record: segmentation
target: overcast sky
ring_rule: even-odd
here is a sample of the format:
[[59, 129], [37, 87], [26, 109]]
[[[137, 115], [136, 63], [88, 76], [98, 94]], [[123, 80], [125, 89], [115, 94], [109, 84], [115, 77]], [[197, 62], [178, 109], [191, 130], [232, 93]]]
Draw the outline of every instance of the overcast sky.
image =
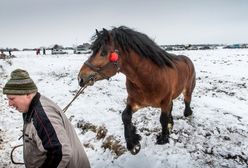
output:
[[144, 33], [153, 39], [159, 44], [186, 44], [209, 43], [222, 43], [226, 44], [239, 43], [248, 43], [248, 0], [0, 0], [0, 47], [20, 48], [33, 47], [50, 46], [56, 43], [65, 46], [70, 46], [80, 44], [84, 42], [90, 42], [91, 36], [95, 33], [95, 29], [109, 28], [116, 26], [124, 25]]

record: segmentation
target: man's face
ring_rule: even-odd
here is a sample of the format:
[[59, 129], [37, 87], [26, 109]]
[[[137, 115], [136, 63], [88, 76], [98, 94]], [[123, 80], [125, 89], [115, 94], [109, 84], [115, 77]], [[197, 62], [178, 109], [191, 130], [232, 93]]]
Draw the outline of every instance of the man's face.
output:
[[7, 95], [8, 100], [9, 104], [10, 107], [14, 108], [20, 112], [23, 113], [28, 112], [28, 109], [31, 101], [30, 96], [31, 95]]

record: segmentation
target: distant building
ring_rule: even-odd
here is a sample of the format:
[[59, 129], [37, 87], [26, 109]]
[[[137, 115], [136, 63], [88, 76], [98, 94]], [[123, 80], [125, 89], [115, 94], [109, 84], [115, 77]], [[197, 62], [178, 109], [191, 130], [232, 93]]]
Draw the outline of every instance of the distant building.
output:
[[91, 52], [90, 50], [90, 46], [92, 46], [88, 43], [83, 43], [83, 45], [79, 45], [74, 48], [73, 53], [76, 54], [87, 54]]

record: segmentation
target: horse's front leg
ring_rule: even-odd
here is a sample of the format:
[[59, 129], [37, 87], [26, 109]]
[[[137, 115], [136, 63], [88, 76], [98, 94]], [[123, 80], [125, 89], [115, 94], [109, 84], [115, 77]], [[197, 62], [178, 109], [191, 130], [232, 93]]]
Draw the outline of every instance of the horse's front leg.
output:
[[135, 155], [136, 154], [140, 151], [141, 146], [139, 142], [141, 138], [142, 137], [138, 134], [136, 134], [136, 128], [132, 123], [132, 109], [130, 105], [127, 105], [125, 109], [122, 114], [122, 119], [124, 126], [124, 134], [127, 145], [127, 149], [133, 154]]

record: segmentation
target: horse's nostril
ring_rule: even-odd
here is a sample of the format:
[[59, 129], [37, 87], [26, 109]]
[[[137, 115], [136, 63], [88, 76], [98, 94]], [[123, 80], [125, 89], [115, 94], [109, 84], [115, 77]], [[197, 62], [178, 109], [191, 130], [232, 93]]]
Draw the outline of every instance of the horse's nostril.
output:
[[78, 81], [80, 86], [83, 87], [84, 86], [84, 82], [83, 79], [79, 78]]

